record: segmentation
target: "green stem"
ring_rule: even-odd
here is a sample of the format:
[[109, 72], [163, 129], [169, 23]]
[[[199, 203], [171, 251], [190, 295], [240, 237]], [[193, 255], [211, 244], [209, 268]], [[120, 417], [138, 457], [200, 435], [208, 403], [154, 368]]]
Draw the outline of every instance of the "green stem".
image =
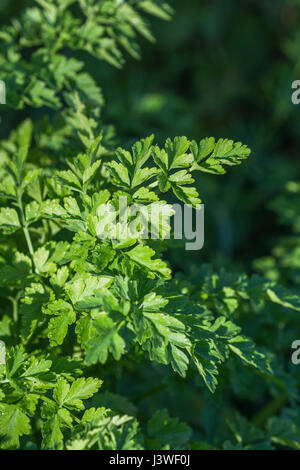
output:
[[31, 256], [33, 259], [34, 253], [34, 252], [30, 235], [29, 231], [27, 226], [25, 226], [24, 225], [23, 230], [28, 247]]
[[11, 300], [13, 311], [13, 319], [16, 324], [18, 321], [18, 302], [19, 298], [18, 297], [14, 298], [13, 297], [9, 297], [10, 302]]
[[19, 322], [18, 321], [18, 300], [16, 299], [14, 299], [12, 305], [13, 303], [13, 318], [15, 323]]
[[[34, 259], [34, 252], [33, 245], [31, 240], [30, 231], [29, 233], [28, 227], [25, 216], [22, 199], [22, 193], [21, 190], [18, 194], [18, 206], [20, 211], [21, 217], [22, 227], [23, 231], [31, 258], [32, 260], [33, 266], [35, 266]], [[35, 268], [36, 273], [38, 274], [38, 270]]]
[[284, 393], [283, 394], [276, 397], [270, 401], [256, 414], [252, 420], [252, 423], [257, 426], [263, 426], [269, 417], [276, 415], [277, 412], [283, 407], [287, 400], [287, 395], [288, 394]]

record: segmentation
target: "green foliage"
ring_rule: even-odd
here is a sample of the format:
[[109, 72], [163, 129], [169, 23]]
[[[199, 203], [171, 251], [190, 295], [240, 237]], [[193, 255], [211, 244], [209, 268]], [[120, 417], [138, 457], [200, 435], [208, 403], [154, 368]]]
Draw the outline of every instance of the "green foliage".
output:
[[[0, 143], [0, 295], [1, 299], [0, 324], [0, 397], [0, 449], [128, 450], [133, 449], [273, 449], [283, 447], [298, 449], [300, 421], [297, 406], [299, 375], [282, 355], [289, 344], [289, 332], [300, 309], [299, 284], [299, 187], [295, 182], [288, 185], [288, 193], [281, 196], [270, 206], [293, 232], [293, 236], [284, 238], [267, 259], [259, 259], [255, 262], [260, 274], [251, 276], [215, 269], [204, 263], [191, 265], [177, 273], [170, 255], [174, 241], [168, 238], [173, 211], [170, 202], [185, 203], [197, 211], [205, 192], [199, 183], [212, 175], [225, 174], [225, 167], [237, 165], [250, 156], [250, 149], [246, 145], [226, 139], [204, 138], [199, 143], [184, 136], [166, 139], [163, 146], [151, 135], [131, 143], [118, 146], [112, 128], [100, 119], [104, 102], [99, 84], [88, 71], [89, 55], [118, 67], [124, 64], [124, 51], [139, 59], [138, 34], [153, 42], [145, 13], [169, 21], [173, 10], [162, 0], [103, 1], [85, 0], [37, 0], [0, 33], [0, 72], [7, 85], [9, 105], [18, 110], [29, 107], [41, 108], [40, 113], [52, 110], [44, 119], [27, 118]], [[129, 209], [142, 202], [148, 216], [163, 208], [164, 216], [155, 220], [155, 239], [144, 239], [142, 231], [143, 214], [124, 213], [121, 200], [126, 201]], [[197, 409], [182, 413], [180, 404], [184, 389], [195, 401]], [[253, 419], [249, 420], [240, 413], [246, 408], [233, 405], [249, 400]]]
[[[158, 1], [135, 0], [130, 2], [119, 2], [115, 0], [107, 0], [100, 2], [93, 0], [55, 0], [48, 2], [41, 0], [34, 0], [32, 7], [25, 10], [22, 16], [1, 31], [1, 53], [0, 58], [2, 77], [7, 84], [9, 104], [20, 109], [26, 105], [38, 107], [47, 106], [57, 109], [63, 107], [63, 100], [68, 101], [69, 94], [76, 90], [88, 104], [100, 107], [104, 105], [101, 90], [90, 75], [83, 71], [84, 62], [66, 54], [66, 47], [72, 51], [84, 51], [117, 67], [124, 65], [123, 49], [135, 58], [141, 57], [136, 35], [141, 34], [150, 41], [154, 40], [147, 22], [143, 17], [144, 12], [168, 20], [173, 10], [166, 4]], [[25, 53], [29, 50], [29, 56]], [[19, 36], [22, 40], [18, 41]]]

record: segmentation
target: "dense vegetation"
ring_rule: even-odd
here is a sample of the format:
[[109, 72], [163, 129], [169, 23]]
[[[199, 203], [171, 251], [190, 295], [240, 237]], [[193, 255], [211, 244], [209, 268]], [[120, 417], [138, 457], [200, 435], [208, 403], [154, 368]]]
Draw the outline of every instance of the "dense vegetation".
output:
[[[8, 0], [0, 6], [0, 79], [6, 83], [7, 105], [1, 105], [0, 178], [0, 367], [0, 449], [300, 449], [300, 422], [299, 401], [300, 367], [292, 363], [292, 344], [300, 336], [300, 199], [297, 107], [291, 104], [291, 83], [300, 71], [298, 56], [300, 9], [298, 0], [283, 1], [172, 2], [174, 9], [161, 0], [28, 0], [20, 6]], [[162, 205], [171, 215], [171, 203], [187, 204], [197, 210], [200, 201], [205, 202], [206, 238], [203, 251], [185, 251], [185, 241], [167, 239], [168, 219], [157, 220], [156, 239], [144, 239], [138, 231], [127, 237], [101, 238], [98, 231], [112, 233], [111, 219], [98, 208], [107, 202], [119, 213], [121, 195], [130, 207], [141, 202], [150, 213]]]

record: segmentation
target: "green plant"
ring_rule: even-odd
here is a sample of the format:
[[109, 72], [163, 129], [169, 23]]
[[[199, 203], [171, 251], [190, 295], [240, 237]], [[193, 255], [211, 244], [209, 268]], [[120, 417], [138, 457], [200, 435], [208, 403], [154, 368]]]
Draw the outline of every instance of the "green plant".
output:
[[[40, 124], [26, 118], [0, 146], [1, 196], [0, 223], [0, 291], [1, 299], [0, 336], [6, 344], [0, 351], [0, 447], [6, 449], [107, 449], [232, 448], [273, 447], [274, 443], [299, 448], [299, 428], [295, 423], [296, 408], [287, 409], [280, 417], [271, 416], [265, 429], [259, 429], [269, 415], [252, 424], [238, 414], [231, 418], [228, 431], [210, 442], [164, 409], [157, 411], [146, 421], [139, 411], [139, 397], [121, 396], [118, 384], [123, 376], [160, 370], [167, 379], [196, 383], [211, 395], [220, 384], [226, 394], [226, 374], [238, 387], [241, 368], [246, 383], [254, 374], [265, 388], [272, 382], [275, 398], [295, 400], [294, 386], [271, 350], [255, 343], [240, 325], [255, 310], [259, 313], [270, 308], [279, 313], [283, 307], [292, 313], [299, 310], [299, 298], [274, 280], [262, 277], [213, 272], [206, 264], [187, 275], [172, 276], [172, 267], [167, 260], [169, 221], [157, 220], [156, 239], [145, 240], [139, 232], [126, 237], [101, 238], [98, 231], [112, 233], [112, 222], [108, 214], [98, 211], [103, 204], [109, 204], [120, 214], [120, 195], [131, 205], [141, 202], [151, 214], [160, 205], [171, 215], [171, 206], [161, 197], [172, 197], [197, 209], [200, 200], [191, 172], [222, 174], [226, 165], [238, 165], [251, 154], [247, 146], [225, 139], [204, 138], [197, 143], [184, 137], [168, 139], [163, 147], [155, 144], [153, 135], [140, 140], [129, 149], [117, 147], [110, 127], [101, 122], [102, 94], [92, 77], [83, 70], [85, 63], [69, 56], [68, 50], [78, 48], [118, 66], [122, 64], [120, 45], [136, 58], [138, 53], [135, 30], [152, 40], [151, 34], [139, 11], [147, 11], [168, 20], [171, 10], [163, 1], [136, 0], [125, 2], [109, 1], [37, 0], [37, 6], [25, 11], [24, 16], [1, 32], [0, 71], [7, 83], [9, 104], [17, 108], [46, 106], [57, 111], [55, 118], [50, 115]], [[152, 393], [151, 389], [142, 391], [142, 397]], [[131, 220], [139, 225], [141, 219], [133, 216]], [[285, 423], [292, 423], [287, 433]], [[28, 48], [30, 58], [22, 49]]]

